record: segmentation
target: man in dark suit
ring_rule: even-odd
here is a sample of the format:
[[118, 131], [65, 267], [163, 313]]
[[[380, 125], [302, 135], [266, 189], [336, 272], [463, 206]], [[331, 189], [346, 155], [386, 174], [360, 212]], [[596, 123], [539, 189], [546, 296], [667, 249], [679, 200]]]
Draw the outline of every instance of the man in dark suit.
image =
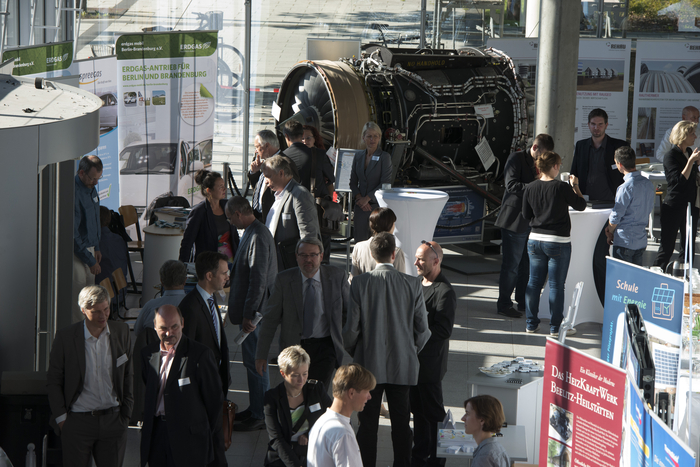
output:
[[146, 386], [144, 408], [144, 422], [141, 437], [141, 465], [153, 467], [186, 467], [214, 465], [227, 466], [222, 446], [214, 441], [222, 437], [222, 409], [223, 397], [219, 387], [218, 367], [213, 352], [205, 346], [182, 335], [184, 320], [178, 308], [172, 305], [164, 305], [156, 310], [154, 325], [160, 340], [144, 348], [141, 353], [142, 377]]
[[[502, 262], [499, 281], [499, 296], [497, 302], [497, 313], [511, 318], [520, 318], [525, 308], [525, 292], [529, 276], [529, 260], [526, 246], [530, 230], [529, 222], [522, 217], [522, 197], [526, 185], [538, 178], [538, 172], [535, 166], [535, 162], [541, 153], [554, 150], [554, 143], [552, 137], [546, 134], [541, 134], [536, 136], [531, 147], [524, 151], [516, 151], [508, 157], [504, 170], [505, 186], [506, 190], [503, 196], [502, 204], [495, 225], [501, 229], [502, 247]], [[514, 289], [518, 308], [514, 309], [511, 297]]]
[[293, 161], [298, 171], [300, 179], [299, 183], [311, 192], [310, 180], [311, 178], [312, 154], [312, 149], [306, 146], [303, 142], [304, 131], [301, 123], [292, 120], [285, 123], [283, 133], [288, 147], [282, 153]]
[[264, 161], [270, 157], [279, 153], [279, 140], [273, 131], [269, 130], [262, 130], [257, 133], [254, 140], [255, 156], [251, 163], [248, 176], [250, 183], [254, 188], [252, 202], [252, 206], [256, 218], [264, 223], [268, 212], [274, 201], [274, 194], [268, 188], [261, 171]]
[[371, 399], [358, 417], [360, 423], [357, 437], [364, 467], [374, 467], [376, 463], [378, 421], [382, 396], [386, 391], [391, 421], [394, 466], [406, 466], [410, 464], [412, 439], [410, 427], [409, 388], [418, 384], [419, 366], [418, 354], [431, 336], [420, 279], [396, 271], [392, 265], [396, 255], [394, 236], [386, 231], [373, 236], [370, 245], [372, 256], [378, 264], [373, 271], [354, 277], [350, 289], [350, 303], [348, 317], [343, 330], [344, 346], [355, 362], [365, 367], [376, 377], [377, 386], [371, 392]]
[[441, 271], [441, 263], [443, 255], [440, 245], [435, 242], [426, 242], [417, 249], [415, 265], [418, 275], [422, 277], [423, 294], [428, 315], [428, 323], [431, 334], [430, 338], [418, 355], [420, 367], [417, 385], [410, 388], [410, 402], [414, 423], [414, 442], [411, 466], [416, 467], [445, 465], [445, 458], [436, 457], [437, 439], [437, 424], [443, 420], [445, 415], [441, 382], [447, 370], [447, 363], [449, 351], [449, 339], [453, 330], [456, 306], [456, 295], [450, 283]]
[[[623, 183], [623, 175], [617, 168], [614, 158], [614, 152], [620, 147], [629, 145], [626, 141], [613, 138], [605, 134], [608, 124], [608, 115], [603, 109], [595, 108], [588, 114], [588, 126], [592, 137], [578, 141], [575, 146], [575, 151], [570, 173], [578, 177], [581, 192], [589, 197], [590, 201], [603, 202], [613, 207], [617, 188]], [[593, 272], [595, 285], [601, 304], [604, 304], [606, 265], [606, 258], [609, 254], [609, 247], [605, 230], [608, 225], [607, 221], [601, 231], [594, 250], [593, 259]]]
[[216, 293], [223, 289], [229, 275], [228, 264], [226, 256], [217, 252], [202, 252], [196, 259], [195, 266], [198, 282], [195, 288], [182, 299], [179, 306], [184, 319], [187, 324], [183, 327], [183, 332], [188, 338], [203, 344], [212, 350], [219, 368], [222, 392], [227, 394], [230, 381], [228, 344], [217, 302]]
[[133, 378], [131, 358], [132, 354], [129, 328], [125, 323], [114, 321], [108, 324], [110, 312], [109, 297], [107, 290], [98, 285], [84, 287], [77, 298], [85, 319], [59, 331], [55, 337], [51, 351], [47, 376], [48, 396], [53, 419], [60, 429], [63, 454], [63, 464], [67, 466], [88, 467], [93, 456], [97, 467], [122, 465], [126, 448], [127, 428], [134, 402], [132, 390]]
[[229, 199], [226, 208], [226, 214], [230, 222], [238, 229], [245, 230], [233, 263], [229, 300], [229, 316], [232, 323], [240, 325], [241, 329], [249, 334], [241, 345], [243, 363], [246, 369], [249, 393], [249, 408], [236, 415], [236, 422], [242, 421], [233, 427], [237, 431], [247, 431], [264, 428], [264, 396], [269, 387], [269, 376], [266, 370], [262, 375], [256, 371], [255, 354], [258, 342], [259, 328], [253, 322], [258, 312], [261, 316], [277, 272], [277, 264], [274, 240], [268, 228], [256, 219], [248, 200], [239, 196]]
[[273, 156], [265, 161], [264, 166], [262, 170], [268, 185], [275, 194], [275, 201], [270, 209], [265, 222], [275, 240], [278, 265], [278, 272], [295, 266], [294, 248], [297, 241], [302, 238], [307, 237], [321, 238], [317, 212], [314, 199], [308, 190], [294, 180], [292, 166], [284, 156]]
[[296, 252], [298, 267], [281, 272], [277, 276], [260, 325], [261, 329], [256, 355], [256, 367], [261, 373], [265, 370], [270, 346], [278, 326], [280, 326], [280, 348], [284, 349], [290, 346], [300, 344], [311, 357], [309, 372], [309, 379], [315, 379], [323, 382], [326, 387], [330, 387], [333, 371], [342, 364], [343, 354], [342, 325], [347, 311], [349, 289], [347, 273], [341, 269], [328, 265], [321, 265], [323, 254], [323, 245], [317, 237], [308, 237], [300, 240], [297, 245]]

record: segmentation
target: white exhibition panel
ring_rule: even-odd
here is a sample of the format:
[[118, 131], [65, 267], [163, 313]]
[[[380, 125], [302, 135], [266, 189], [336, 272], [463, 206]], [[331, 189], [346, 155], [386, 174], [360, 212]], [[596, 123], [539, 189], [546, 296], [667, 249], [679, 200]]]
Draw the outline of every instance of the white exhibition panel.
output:
[[393, 210], [397, 218], [394, 234], [397, 239], [397, 243], [407, 256], [407, 273], [417, 277], [417, 271], [414, 265], [415, 259], [415, 253], [422, 240], [431, 241], [440, 215], [449, 198], [447, 193], [435, 190], [419, 189], [396, 188], [388, 190], [377, 190], [375, 195], [380, 206], [389, 208]]
[[[571, 221], [571, 237], [572, 253], [565, 286], [564, 317], [566, 317], [575, 286], [578, 282], [583, 281], [584, 285], [576, 319], [573, 325], [590, 322], [603, 323], [603, 307], [598, 296], [594, 282], [592, 265], [594, 248], [601, 231], [610, 215], [612, 209], [592, 209], [588, 207], [583, 211], [569, 210]], [[540, 301], [539, 314], [540, 319], [551, 317], [549, 306], [549, 285], [546, 281]]]

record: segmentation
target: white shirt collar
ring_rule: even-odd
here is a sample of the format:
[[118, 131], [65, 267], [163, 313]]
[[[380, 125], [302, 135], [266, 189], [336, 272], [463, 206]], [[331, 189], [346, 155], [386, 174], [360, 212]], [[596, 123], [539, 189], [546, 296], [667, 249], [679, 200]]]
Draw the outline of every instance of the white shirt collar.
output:
[[212, 294], [210, 294], [206, 291], [198, 284], [197, 283], [196, 288], [202, 297], [207, 305], [208, 307], [208, 301], [211, 296], [212, 298]]
[[110, 333], [108, 322], [106, 325], [105, 329], [103, 329], [102, 333], [96, 338], [92, 335], [88, 329], [86, 324], [87, 318], [85, 318], [83, 322], [84, 326], [84, 336], [85, 340], [89, 340], [90, 338], [97, 339], [103, 335], [103, 334], [109, 337]]
[[[319, 269], [314, 275], [312, 278], [313, 279], [318, 282], [320, 283], [320, 266]], [[305, 283], [308, 278], [308, 277], [303, 274], [303, 273], [300, 268], [300, 273], [302, 277], [302, 282]]]

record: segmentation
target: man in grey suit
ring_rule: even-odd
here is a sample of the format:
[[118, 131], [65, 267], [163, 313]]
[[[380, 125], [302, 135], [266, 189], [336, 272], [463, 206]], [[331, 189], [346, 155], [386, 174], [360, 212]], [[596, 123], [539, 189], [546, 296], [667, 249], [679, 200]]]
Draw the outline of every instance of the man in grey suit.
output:
[[84, 287], [77, 298], [85, 319], [59, 331], [56, 335], [51, 351], [47, 376], [48, 396], [53, 419], [60, 429], [63, 454], [63, 466], [89, 467], [93, 456], [97, 467], [122, 465], [126, 448], [127, 428], [134, 403], [132, 389], [133, 376], [131, 359], [132, 355], [129, 327], [124, 323], [116, 321], [107, 322], [110, 314], [109, 297], [107, 290], [98, 285]]
[[383, 231], [372, 238], [370, 248], [377, 265], [373, 271], [354, 277], [350, 289], [350, 308], [343, 332], [344, 347], [353, 357], [353, 361], [365, 367], [375, 375], [378, 384], [371, 392], [372, 398], [358, 415], [360, 423], [357, 438], [360, 448], [364, 467], [374, 467], [376, 462], [378, 421], [382, 396], [386, 391], [392, 429], [392, 440], [394, 455], [394, 466], [410, 466], [412, 437], [410, 426], [409, 389], [418, 383], [419, 367], [418, 354], [430, 337], [426, 311], [420, 279], [396, 271], [393, 266], [395, 255], [395, 241], [393, 235]]
[[294, 254], [296, 242], [301, 238], [310, 237], [320, 238], [320, 231], [317, 213], [314, 199], [311, 193], [293, 179], [293, 171], [289, 162], [281, 156], [274, 156], [266, 160], [262, 170], [269, 187], [275, 194], [275, 200], [266, 218], [266, 224], [274, 238], [277, 250], [278, 272], [294, 267], [296, 263]]
[[256, 371], [255, 356], [259, 334], [259, 327], [253, 324], [256, 314], [262, 313], [277, 272], [277, 266], [274, 239], [266, 226], [256, 219], [252, 208], [246, 199], [236, 196], [228, 200], [225, 211], [230, 222], [238, 229], [245, 230], [233, 261], [228, 308], [232, 324], [239, 324], [241, 329], [249, 334], [241, 345], [243, 363], [246, 369], [249, 393], [249, 408], [236, 415], [236, 421], [241, 422], [233, 427], [237, 431], [250, 431], [264, 424], [264, 394], [269, 388], [269, 376], [266, 370], [262, 375]]
[[347, 274], [344, 270], [328, 265], [321, 265], [323, 254], [323, 243], [316, 237], [305, 237], [298, 242], [296, 252], [298, 267], [281, 272], [277, 275], [271, 295], [266, 306], [257, 348], [256, 365], [259, 372], [265, 371], [270, 346], [277, 328], [280, 324], [280, 349], [299, 344], [307, 351], [311, 358], [308, 378], [322, 381], [328, 389], [334, 371], [343, 361], [342, 323], [347, 311], [349, 288]]

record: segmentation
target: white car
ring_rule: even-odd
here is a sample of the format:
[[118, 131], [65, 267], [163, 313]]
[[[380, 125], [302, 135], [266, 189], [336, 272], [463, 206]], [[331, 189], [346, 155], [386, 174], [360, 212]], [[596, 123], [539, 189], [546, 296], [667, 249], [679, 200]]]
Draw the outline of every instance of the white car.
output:
[[102, 106], [99, 111], [100, 117], [100, 127], [105, 127], [114, 128], [118, 126], [118, 102], [116, 96], [112, 93], [106, 93], [99, 96], [102, 101]]

